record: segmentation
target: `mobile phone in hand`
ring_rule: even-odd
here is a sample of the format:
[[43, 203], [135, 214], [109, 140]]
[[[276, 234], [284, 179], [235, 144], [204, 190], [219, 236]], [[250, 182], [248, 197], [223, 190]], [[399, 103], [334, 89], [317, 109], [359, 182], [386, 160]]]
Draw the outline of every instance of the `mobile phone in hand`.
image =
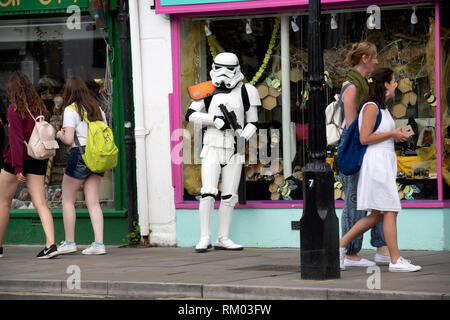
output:
[[401, 131], [409, 137], [415, 134], [411, 126], [409, 125], [402, 127]]

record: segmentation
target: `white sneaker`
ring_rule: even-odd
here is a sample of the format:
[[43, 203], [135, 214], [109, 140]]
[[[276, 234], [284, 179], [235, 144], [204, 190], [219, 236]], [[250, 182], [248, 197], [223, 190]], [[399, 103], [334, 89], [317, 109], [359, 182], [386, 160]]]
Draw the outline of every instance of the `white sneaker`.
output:
[[214, 246], [214, 249], [217, 250], [243, 250], [243, 249], [242, 245], [236, 244], [230, 239], [226, 238], [218, 238]]
[[344, 261], [344, 266], [347, 267], [366, 267], [375, 266], [376, 264], [375, 262], [362, 258], [362, 259], [358, 261], [352, 260], [345, 258]]
[[346, 248], [339, 248], [340, 262], [340, 270], [345, 270], [345, 260]]
[[390, 263], [391, 261], [390, 256], [387, 256], [376, 253], [374, 257], [375, 262], [378, 263]]
[[106, 253], [106, 250], [104, 245], [97, 245], [94, 243], [93, 242], [90, 246], [82, 251], [82, 254], [89, 255], [101, 255]]
[[65, 254], [72, 253], [77, 251], [76, 243], [67, 244], [67, 242], [65, 241], [61, 241], [61, 242], [57, 249], [59, 255], [60, 254]]
[[198, 243], [195, 248], [195, 251], [198, 253], [200, 253], [208, 251], [208, 249], [211, 249], [212, 247], [210, 240], [210, 237], [201, 237]]
[[404, 257], [400, 257], [397, 261], [397, 263], [393, 264], [392, 261], [389, 265], [389, 272], [413, 272], [421, 270], [421, 266], [418, 266], [411, 264], [411, 261], [403, 258]]

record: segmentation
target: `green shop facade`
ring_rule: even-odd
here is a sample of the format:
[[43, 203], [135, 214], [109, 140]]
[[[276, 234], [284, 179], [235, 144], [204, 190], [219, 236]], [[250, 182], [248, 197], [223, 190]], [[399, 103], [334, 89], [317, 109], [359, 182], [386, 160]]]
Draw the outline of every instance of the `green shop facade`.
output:
[[[37, 0], [33, 1], [17, 0], [0, 0], [0, 114], [2, 122], [6, 122], [6, 115], [9, 104], [6, 89], [6, 85], [9, 75], [14, 71], [21, 71], [29, 77], [51, 114], [51, 123], [58, 129], [61, 125], [61, 115], [64, 108], [62, 104], [62, 91], [65, 81], [72, 76], [80, 76], [85, 80], [93, 96], [97, 100], [107, 116], [108, 123], [113, 129], [119, 152], [119, 162], [115, 169], [104, 174], [100, 194], [100, 200], [104, 217], [104, 242], [108, 244], [121, 244], [128, 233], [126, 162], [124, 136], [123, 81], [131, 76], [129, 72], [123, 75], [118, 13], [116, 0]], [[33, 207], [25, 186], [21, 184], [14, 197], [10, 212], [10, 220], [4, 241], [5, 244], [41, 244], [45, 239], [38, 214]], [[50, 159], [45, 180], [48, 205], [54, 218], [56, 243], [64, 239], [64, 231], [61, 196], [61, 183], [70, 148], [60, 143], [60, 148], [54, 158]], [[89, 243], [94, 239], [88, 211], [85, 205], [83, 192], [80, 188], [77, 198], [76, 205], [77, 218], [75, 240], [79, 243]], [[1, 125], [0, 135], [0, 167], [3, 167], [3, 150], [8, 140], [6, 126]]]

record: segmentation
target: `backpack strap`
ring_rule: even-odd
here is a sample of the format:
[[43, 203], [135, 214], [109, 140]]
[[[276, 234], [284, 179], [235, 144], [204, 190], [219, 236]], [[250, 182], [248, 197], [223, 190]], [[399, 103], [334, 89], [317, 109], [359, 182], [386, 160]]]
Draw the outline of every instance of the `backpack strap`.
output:
[[80, 152], [80, 154], [84, 154], [83, 153], [79, 140], [77, 136], [76, 131], [74, 133], [74, 139], [75, 143], [77, 146]]
[[42, 114], [41, 110], [40, 109], [40, 114], [39, 116], [35, 118], [31, 112], [30, 111], [28, 107], [26, 105], [26, 108], [28, 112], [36, 124], [37, 120], [38, 119], [42, 117], [43, 119], [44, 117]]
[[[87, 116], [84, 111], [84, 110], [81, 109], [82, 117], [82, 122], [83, 120], [85, 121], [89, 124], [90, 122], [87, 117]], [[77, 112], [78, 115], [78, 109], [74, 106], [76, 105], [72, 104], [68, 106], [66, 106], [72, 109]]]
[[375, 132], [378, 128], [381, 123], [382, 119], [381, 108], [378, 104], [379, 103], [375, 103], [378, 108], [378, 112], [376, 121], [373, 132]]
[[341, 116], [342, 122], [344, 118], [345, 120], [344, 104], [343, 106], [342, 96], [344, 92], [347, 88], [349, 85], [354, 84], [350, 81], [346, 81], [348, 82], [344, 82], [343, 86], [340, 93], [338, 103], [340, 107], [341, 111]]
[[[82, 154], [83, 154], [82, 148], [76, 133], [76, 129], [75, 127], [74, 135], [74, 139], [75, 143], [79, 149], [81, 155]], [[86, 116], [83, 110], [81, 110], [83, 115], [83, 119], [81, 120], [85, 120], [89, 125], [89, 121]], [[76, 107], [72, 104], [68, 106], [66, 106], [72, 109], [78, 113], [78, 111]]]
[[[30, 111], [28, 107], [26, 105], [26, 108], [28, 112], [34, 121], [36, 126], [37, 121], [38, 123], [37, 119], [44, 118], [44, 117], [40, 111], [41, 114], [37, 117], [35, 118], [31, 112]], [[27, 145], [27, 143], [24, 139], [24, 144]]]
[[[375, 124], [372, 132], [374, 132], [377, 130], [381, 123], [382, 119], [381, 108], [378, 103], [372, 101], [368, 101], [368, 102], [362, 105], [363, 106], [364, 106], [369, 103], [371, 103], [375, 104], [378, 108], [378, 112]], [[354, 121], [354, 122], [359, 123], [359, 118], [361, 114], [361, 112], [360, 111]], [[358, 123], [357, 126], [359, 126]], [[362, 108], [361, 109], [362, 111]]]

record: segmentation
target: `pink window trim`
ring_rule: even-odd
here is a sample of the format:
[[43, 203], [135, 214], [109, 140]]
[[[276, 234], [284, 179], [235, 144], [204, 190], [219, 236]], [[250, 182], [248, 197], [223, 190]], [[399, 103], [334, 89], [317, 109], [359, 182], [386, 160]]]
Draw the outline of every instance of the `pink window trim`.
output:
[[[299, 200], [295, 201], [277, 201], [265, 200], [263, 201], [247, 201], [247, 204], [243, 205], [239, 204], [236, 204], [236, 208], [255, 209], [303, 209], [303, 202]], [[446, 200], [442, 201], [438, 200], [405, 201], [401, 200], [401, 205], [403, 209], [412, 208], [445, 208], [450, 207], [450, 200]], [[176, 204], [176, 209], [198, 209], [199, 203], [198, 201], [182, 201]], [[335, 209], [342, 209], [344, 206], [344, 201], [338, 199], [335, 203]], [[219, 209], [220, 202], [216, 200], [214, 208]]]
[[[200, 13], [206, 13], [211, 16], [216, 15], [223, 15], [242, 14], [248, 13], [253, 14], [257, 14], [280, 11], [303, 10], [308, 8], [308, 0], [252, 0], [233, 2], [227, 2], [207, 4], [183, 5], [161, 6], [160, 0], [155, 0], [155, 12], [158, 14], [175, 14], [184, 16], [197, 15]], [[369, 6], [375, 3], [380, 5], [421, 2], [428, 2], [421, 0], [381, 0], [377, 1], [369, 0], [322, 0], [322, 9], [331, 9], [360, 6]]]
[[[180, 45], [179, 18], [191, 16], [187, 14], [177, 15], [171, 16], [171, 34], [172, 54], [173, 76], [173, 93], [169, 94], [170, 124], [170, 129], [172, 133], [177, 129], [181, 128], [181, 118], [180, 65]], [[440, 69], [440, 21], [439, 0], [435, 0], [435, 42], [436, 80], [436, 91], [437, 105], [436, 121], [437, 123], [436, 130], [437, 142], [441, 141], [441, 92]], [[441, 157], [437, 157], [438, 177], [437, 181], [438, 185], [438, 200], [434, 200], [402, 201], [402, 208], [439, 208], [450, 207], [450, 200], [443, 200], [442, 171], [442, 161]], [[171, 164], [172, 170], [172, 184], [174, 188], [174, 195], [175, 205], [177, 209], [198, 209], [198, 202], [194, 201], [184, 201], [182, 197], [183, 191], [182, 168], [182, 164], [175, 164], [172, 160]], [[264, 208], [268, 209], [273, 208], [303, 208], [303, 202], [299, 200], [295, 201], [267, 201], [249, 201], [244, 205], [237, 204], [235, 208]], [[254, 5], [246, 8], [247, 9], [264, 9], [271, 12], [283, 7], [289, 7], [285, 10], [302, 9], [292, 5], [293, 0], [260, 0], [258, 1], [246, 1], [245, 5]], [[225, 6], [230, 11], [226, 14], [244, 14], [246, 13], [245, 6], [235, 6], [244, 2], [236, 2], [226, 4], [196, 5], [209, 7], [209, 15], [212, 15], [211, 11], [223, 10]], [[330, 10], [331, 6], [342, 8], [372, 3], [374, 1], [367, 1], [345, 0], [338, 1], [334, 0], [322, 0], [325, 8]], [[407, 1], [401, 0], [379, 0], [376, 4], [383, 5], [397, 3], [428, 2], [424, 1], [411, 0]], [[175, 139], [171, 138], [171, 151], [177, 144], [181, 143], [181, 138]], [[335, 201], [335, 208], [343, 208], [343, 201]], [[295, 1], [298, 6], [302, 4], [306, 6], [307, 1], [303, 0]], [[441, 154], [442, 149], [440, 143], [437, 143], [437, 154]], [[155, 1], [157, 13], [172, 13], [170, 12], [158, 12], [159, 0]], [[234, 5], [233, 9], [227, 7], [227, 5]], [[205, 12], [200, 9], [195, 12]], [[252, 14], [259, 13], [252, 10]], [[218, 208], [218, 201], [214, 206]], [[184, 11], [183, 13], [187, 12], [192, 13], [192, 11]], [[237, 8], [243, 9], [245, 10], [237, 10]]]

